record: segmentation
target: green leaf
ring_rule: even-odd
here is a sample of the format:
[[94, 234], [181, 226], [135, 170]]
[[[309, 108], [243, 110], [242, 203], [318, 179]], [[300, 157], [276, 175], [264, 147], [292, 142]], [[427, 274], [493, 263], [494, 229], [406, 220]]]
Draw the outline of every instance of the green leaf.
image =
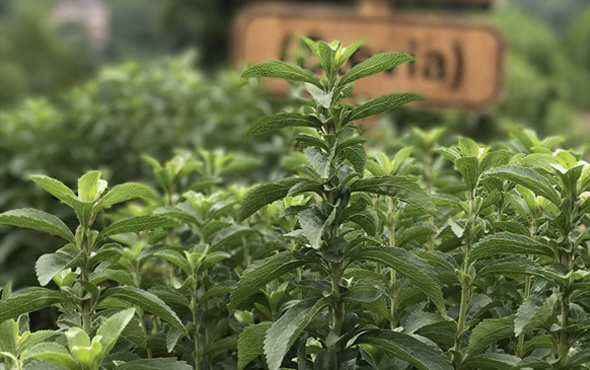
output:
[[319, 54], [318, 55], [321, 65], [325, 72], [327, 78], [331, 81], [336, 77], [338, 67], [336, 66], [335, 59], [335, 50], [328, 44], [320, 39], [317, 44]]
[[17, 317], [22, 314], [32, 312], [59, 303], [63, 303], [67, 301], [67, 299], [61, 292], [51, 290], [44, 288], [27, 288], [14, 293], [7, 299], [0, 301], [0, 322]]
[[351, 68], [340, 80], [339, 85], [344, 85], [359, 79], [385, 71], [393, 68], [405, 62], [414, 61], [415, 59], [413, 56], [399, 52], [393, 53], [382, 53], [374, 56]]
[[547, 180], [532, 169], [510, 165], [503, 166], [487, 171], [485, 175], [503, 180], [508, 180], [525, 187], [546, 198], [556, 205], [560, 206], [560, 198], [558, 193]]
[[367, 344], [380, 349], [396, 357], [409, 363], [420, 370], [451, 370], [452, 366], [441, 350], [436, 346], [426, 343], [414, 336], [389, 330], [374, 331], [361, 335], [356, 342], [362, 344]]
[[58, 274], [69, 265], [76, 262], [77, 256], [83, 252], [78, 252], [74, 247], [64, 247], [53, 253], [41, 255], [35, 265], [36, 274], [41, 286], [45, 286], [52, 280], [54, 276]]
[[78, 195], [80, 199], [85, 202], [92, 202], [97, 198], [99, 190], [99, 182], [101, 174], [99, 171], [91, 171], [79, 177], [78, 184]]
[[436, 214], [436, 209], [429, 196], [413, 179], [402, 176], [384, 176], [382, 177], [375, 177], [360, 179], [354, 182], [351, 186], [351, 192], [363, 192], [389, 196], [408, 203], [432, 215]]
[[507, 317], [496, 319], [495, 318], [482, 320], [473, 330], [469, 339], [468, 350], [468, 354], [476, 354], [484, 350], [493, 343], [500, 340], [514, 336], [514, 316]]
[[32, 358], [37, 358], [42, 360], [51, 362], [69, 370], [80, 370], [82, 369], [79, 363], [73, 358], [65, 347], [57, 343], [40, 343], [28, 350], [25, 356], [25, 359]]
[[517, 311], [514, 322], [514, 330], [515, 336], [537, 329], [547, 329], [550, 324], [550, 320], [555, 318], [554, 312], [556, 303], [559, 296], [555, 293], [547, 298], [536, 296], [531, 296], [524, 301]]
[[423, 100], [423, 99], [420, 95], [409, 93], [395, 93], [393, 94], [385, 95], [378, 98], [372, 99], [359, 106], [352, 109], [347, 117], [347, 121], [354, 121], [362, 119], [387, 112], [411, 102]]
[[493, 257], [500, 255], [537, 255], [554, 256], [554, 252], [549, 246], [526, 236], [504, 232], [501, 232], [485, 237], [475, 244], [469, 256], [471, 260], [475, 260]]
[[366, 209], [362, 211], [351, 216], [347, 220], [355, 223], [361, 227], [367, 234], [371, 236], [375, 236], [376, 234], [379, 222], [377, 214], [374, 210]]
[[286, 354], [295, 341], [315, 316], [317, 316], [330, 302], [326, 299], [308, 298], [300, 302], [293, 306], [268, 329], [264, 342], [264, 353], [267, 359], [269, 370], [279, 370], [283, 359]]
[[249, 78], [253, 77], [258, 78], [266, 77], [271, 78], [277, 78], [299, 82], [307, 82], [321, 88], [321, 83], [319, 79], [309, 71], [303, 69], [294, 65], [279, 61], [272, 61], [250, 66], [246, 68], [242, 75], [242, 78]]
[[287, 127], [307, 127], [318, 128], [318, 124], [302, 114], [296, 113], [278, 113], [273, 115], [267, 116], [260, 119], [255, 122], [253, 127], [247, 130], [244, 136], [245, 139], [267, 132]]
[[223, 295], [231, 293], [232, 289], [231, 287], [218, 285], [218, 286], [213, 287], [206, 292], [201, 298], [198, 303], [201, 305], [205, 304], [205, 303], [213, 298]]
[[400, 248], [392, 247], [384, 247], [380, 248], [372, 248], [364, 249], [359, 252], [359, 258], [365, 260], [377, 262], [394, 269], [401, 275], [409, 279], [411, 283], [424, 292], [427, 296], [436, 306], [441, 314], [446, 313], [445, 302], [441, 290], [442, 289], [439, 283], [436, 279], [436, 274], [431, 266], [415, 255]]
[[125, 183], [114, 187], [104, 196], [100, 200], [96, 205], [93, 212], [97, 213], [101, 210], [110, 206], [136, 198], [142, 197], [146, 198], [153, 195], [153, 191], [148, 187], [142, 184], [136, 183]]
[[97, 240], [101, 240], [110, 236], [125, 233], [137, 232], [149, 230], [153, 230], [159, 228], [166, 228], [178, 226], [178, 222], [174, 219], [163, 216], [140, 216], [114, 222], [102, 230], [98, 235]]
[[70, 200], [72, 208], [73, 208], [79, 221], [82, 226], [88, 226], [93, 222], [93, 217], [96, 213], [94, 211], [95, 201], [82, 201], [77, 197], [68, 196]]
[[299, 183], [306, 180], [301, 178], [288, 178], [273, 183], [260, 185], [249, 191], [243, 201], [238, 217], [238, 221], [243, 221], [264, 206], [270, 204], [287, 196], [290, 188]]
[[462, 363], [462, 367], [469, 369], [486, 370], [510, 370], [519, 369], [518, 365], [521, 359], [515, 356], [501, 353], [486, 353], [476, 356], [470, 356]]
[[112, 349], [116, 343], [119, 337], [127, 325], [135, 315], [135, 309], [131, 308], [120, 312], [110, 317], [100, 325], [95, 335], [100, 337], [99, 341], [102, 346], [101, 353], [101, 357], [104, 358]]
[[219, 352], [235, 351], [237, 348], [237, 340], [233, 337], [225, 337], [214, 342], [207, 346], [204, 351], [202, 355], [210, 355]]
[[454, 163], [458, 171], [461, 175], [468, 189], [471, 190], [475, 189], [477, 184], [480, 172], [479, 171], [479, 163], [477, 157], [462, 157], [457, 159], [456, 159]]
[[462, 156], [467, 157], [474, 157], [478, 158], [479, 156], [479, 146], [476, 142], [469, 138], [460, 138], [458, 142], [458, 148], [460, 149]]
[[252, 295], [258, 293], [260, 288], [264, 287], [268, 283], [284, 275], [305, 263], [304, 261], [297, 259], [290, 253], [286, 252], [282, 252], [266, 259], [261, 264], [252, 266], [247, 269], [242, 276], [237, 286], [232, 292], [230, 296], [230, 301], [228, 305], [228, 310], [235, 310], [248, 298]]
[[12, 210], [0, 214], [0, 224], [2, 224], [44, 231], [61, 237], [73, 243], [74, 243], [74, 236], [70, 229], [58, 218], [45, 212], [30, 208], [26, 208], [22, 209]]
[[437, 314], [421, 311], [416, 311], [409, 314], [404, 324], [404, 332], [407, 334], [413, 334], [417, 331], [424, 327], [434, 324], [442, 322], [450, 322], [442, 316]]
[[37, 330], [29, 335], [18, 347], [16, 353], [22, 353], [38, 343], [42, 342], [50, 338], [59, 334], [52, 330]]
[[318, 211], [314, 209], [307, 209], [299, 214], [299, 220], [303, 233], [309, 241], [312, 248], [317, 249], [321, 247], [323, 233], [326, 221], [324, 216]]
[[573, 369], [577, 367], [578, 366], [587, 365], [590, 361], [590, 351], [584, 350], [580, 350], [580, 351], [570, 357], [567, 361], [565, 365], [565, 368], [569, 368]]
[[17, 323], [13, 320], [6, 320], [0, 324], [0, 353], [3, 352], [18, 355], [16, 344], [17, 338], [19, 334], [19, 328]]
[[127, 362], [123, 364], [117, 366], [112, 370], [194, 370], [194, 368], [183, 361], [179, 361], [175, 358], [155, 358], [153, 359], [143, 359]]
[[167, 261], [172, 263], [176, 266], [180, 268], [189, 276], [192, 274], [190, 267], [186, 259], [183, 255], [176, 251], [171, 249], [164, 249], [158, 251], [153, 254], [153, 256], [161, 258]]
[[67, 195], [76, 196], [74, 192], [59, 180], [49, 177], [41, 175], [34, 175], [29, 178], [36, 183], [42, 188], [49, 193], [64, 203], [71, 206], [70, 201]]
[[480, 166], [480, 171], [484, 172], [490, 169], [503, 165], [507, 165], [514, 154], [508, 150], [497, 150], [488, 153], [481, 161]]
[[139, 307], [148, 312], [158, 316], [173, 326], [185, 333], [186, 331], [183, 324], [174, 311], [163, 301], [155, 295], [151, 293], [134, 287], [127, 286], [123, 287], [118, 287], [110, 288], [101, 296], [101, 302], [108, 298], [113, 298]]
[[353, 145], [342, 149], [341, 153], [344, 158], [350, 162], [357, 173], [362, 174], [364, 173], [365, 166], [367, 163], [367, 158], [366, 153], [364, 147], [360, 144], [356, 144], [358, 145]]
[[258, 232], [255, 229], [241, 225], [233, 224], [223, 229], [216, 234], [211, 244], [212, 248], [214, 249], [224, 244], [229, 242]]
[[330, 172], [330, 158], [329, 154], [324, 152], [320, 149], [316, 147], [307, 147], [303, 151], [307, 160], [315, 171], [319, 174], [322, 179], [328, 179]]

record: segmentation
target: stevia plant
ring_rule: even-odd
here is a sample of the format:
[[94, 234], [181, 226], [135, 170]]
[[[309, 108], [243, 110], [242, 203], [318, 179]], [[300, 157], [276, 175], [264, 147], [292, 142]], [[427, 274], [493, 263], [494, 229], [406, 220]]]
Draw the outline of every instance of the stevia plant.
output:
[[220, 151], [212, 152], [202, 150], [194, 155], [184, 153], [175, 157], [163, 165], [151, 158], [145, 157], [152, 166], [161, 186], [161, 195], [156, 202], [159, 206], [146, 208], [153, 214], [162, 215], [177, 220], [177, 224], [164, 230], [150, 239], [151, 247], [149, 251], [135, 254], [136, 261], [121, 264], [121, 268], [128, 271], [130, 276], [135, 276], [134, 267], [149, 263], [157, 263], [151, 269], [142, 271], [146, 275], [157, 271], [157, 264], [166, 266], [167, 284], [162, 284], [162, 279], [150, 283], [149, 291], [167, 302], [171, 302], [171, 307], [181, 319], [186, 328], [186, 333], [174, 327], [167, 328], [162, 334], [167, 352], [193, 363], [196, 368], [210, 368], [215, 360], [217, 366], [235, 366], [231, 359], [222, 360], [215, 357], [236, 349], [236, 339], [232, 337], [233, 327], [239, 325], [226, 310], [227, 296], [235, 284], [237, 273], [245, 268], [248, 258], [246, 245], [256, 245], [251, 236], [257, 237], [258, 232], [254, 229], [239, 225], [235, 221], [238, 190], [231, 191], [220, 186], [227, 177], [248, 169], [256, 162], [248, 158], [238, 158]]
[[284, 127], [303, 127], [308, 129], [295, 137], [310, 165], [299, 168], [300, 175], [256, 187], [248, 193], [242, 204], [239, 219], [246, 219], [266, 205], [289, 196], [313, 194], [308, 204], [292, 207], [284, 211], [297, 216], [300, 227], [289, 234], [297, 241], [297, 249], [279, 252], [247, 270], [230, 297], [229, 309], [247, 308], [249, 299], [268, 283], [278, 279], [290, 281], [284, 277], [298, 268], [302, 270], [301, 278], [290, 282], [305, 293], [291, 301], [290, 306], [271, 326], [265, 322], [245, 328], [238, 341], [238, 368], [242, 368], [264, 353], [267, 368], [275, 370], [292, 363], [290, 359], [295, 358], [299, 367], [332, 368], [353, 368], [358, 365], [379, 367], [392, 359], [404, 361], [420, 369], [450, 369], [450, 364], [438, 347], [426, 340], [397, 331], [381, 330], [373, 324], [371, 306], [388, 293], [366, 276], [382, 281], [382, 276], [374, 272], [374, 264], [387, 267], [419, 289], [419, 295], [432, 301], [438, 312], [444, 315], [446, 308], [435, 271], [424, 260], [401, 248], [383, 245], [376, 236], [378, 220], [371, 203], [371, 195], [379, 195], [414, 208], [425, 214], [434, 214], [436, 210], [428, 195], [413, 178], [388, 173], [377, 176], [364, 176], [367, 160], [364, 148], [365, 138], [355, 135], [355, 121], [383, 113], [421, 98], [414, 94], [392, 94], [370, 100], [359, 106], [348, 104], [343, 100], [351, 95], [355, 81], [413, 60], [411, 56], [401, 53], [381, 53], [355, 66], [340, 77], [339, 69], [360, 46], [360, 42], [345, 48], [338, 40], [330, 44], [302, 38], [319, 61], [325, 74], [322, 79], [299, 67], [281, 62], [270, 62], [248, 67], [242, 77], [272, 77], [303, 83], [314, 101], [299, 112], [281, 113], [263, 118], [248, 131], [249, 136]]
[[[57, 306], [61, 314], [57, 324], [71, 334], [70, 353], [55, 346], [51, 347], [45, 343], [40, 343], [28, 350], [29, 356], [55, 362], [61, 357], [66, 368], [96, 369], [116, 342], [118, 334], [111, 337], [101, 331], [111, 331], [114, 322], [123, 327], [128, 324], [135, 312], [139, 313], [139, 320], [132, 321], [135, 327], [129, 329], [130, 342], [145, 342], [145, 325], [142, 312], [148, 312], [181, 331], [186, 332], [182, 322], [166, 303], [153, 294], [130, 284], [105, 289], [103, 282], [115, 276], [106, 272], [124, 255], [121, 245], [110, 240], [122, 234], [139, 232], [176, 225], [178, 221], [162, 216], [142, 216], [122, 219], [102, 228], [97, 220], [105, 208], [136, 198], [152, 196], [152, 189], [138, 183], [128, 183], [115, 186], [107, 192], [107, 182], [101, 179], [99, 171], [90, 171], [79, 178], [77, 194], [58, 180], [45, 176], [31, 176], [32, 180], [49, 193], [71, 208], [78, 218], [79, 225], [74, 233], [57, 217], [36, 209], [19, 209], [0, 214], [0, 223], [43, 231], [60, 237], [67, 243], [54, 253], [42, 255], [36, 263], [37, 278], [43, 287], [53, 281], [60, 290], [44, 288], [29, 288], [5, 294], [0, 302], [0, 321], [4, 326], [16, 317], [51, 306]], [[124, 315], [107, 310], [119, 310], [126, 307], [135, 308]], [[98, 333], [90, 344], [89, 339], [94, 332]], [[178, 363], [179, 369], [184, 367], [183, 363]], [[110, 321], [109, 317], [122, 318]]]

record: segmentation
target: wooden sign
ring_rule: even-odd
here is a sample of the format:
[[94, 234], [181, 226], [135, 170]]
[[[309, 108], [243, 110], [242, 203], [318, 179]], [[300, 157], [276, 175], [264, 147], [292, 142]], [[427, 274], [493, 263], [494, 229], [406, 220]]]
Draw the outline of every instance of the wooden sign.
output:
[[[365, 41], [365, 45], [354, 54], [347, 69], [375, 54], [385, 51], [401, 51], [415, 55], [416, 61], [402, 65], [392, 70], [358, 81], [355, 87], [355, 95], [369, 98], [395, 92], [412, 92], [422, 94], [426, 99], [419, 107], [451, 107], [475, 110], [487, 109], [498, 101], [502, 90], [503, 72], [503, 42], [498, 32], [491, 26], [452, 18], [398, 14], [378, 16], [361, 16], [355, 10], [332, 6], [273, 4], [262, 4], [247, 7], [239, 13], [234, 23], [232, 38], [232, 57], [235, 64], [254, 63], [283, 59], [292, 61], [294, 52], [300, 44], [299, 35], [305, 35], [313, 39], [321, 39], [326, 41], [341, 40], [345, 46], [361, 39]], [[268, 81], [270, 90], [282, 89], [276, 81]], [[305, 65], [314, 71], [314, 65]]]

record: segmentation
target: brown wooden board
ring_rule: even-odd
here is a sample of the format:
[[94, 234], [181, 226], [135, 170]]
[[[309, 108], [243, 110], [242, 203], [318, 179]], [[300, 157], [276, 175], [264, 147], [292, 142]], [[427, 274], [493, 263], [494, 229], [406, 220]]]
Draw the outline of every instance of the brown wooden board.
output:
[[[413, 92], [425, 95], [426, 101], [418, 104], [420, 108], [449, 107], [477, 110], [485, 110], [497, 103], [502, 92], [504, 48], [500, 35], [492, 26], [453, 17], [411, 15], [399, 13], [385, 16], [360, 16], [352, 9], [323, 5], [279, 4], [268, 3], [249, 6], [241, 10], [234, 21], [232, 35], [232, 59], [236, 66], [288, 58], [299, 45], [299, 35], [330, 41], [337, 39], [348, 45], [362, 38], [366, 44], [351, 58], [352, 65], [382, 51], [402, 51], [416, 56], [416, 61], [398, 67], [392, 70], [358, 81], [354, 90], [357, 96], [374, 97], [394, 92]], [[285, 85], [273, 80], [266, 83], [269, 89], [277, 92], [285, 89]]]

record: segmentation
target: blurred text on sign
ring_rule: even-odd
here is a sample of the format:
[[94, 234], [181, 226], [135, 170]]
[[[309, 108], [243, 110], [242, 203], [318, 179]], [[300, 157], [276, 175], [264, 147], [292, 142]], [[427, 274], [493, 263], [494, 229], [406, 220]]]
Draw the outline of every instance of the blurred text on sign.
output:
[[[361, 39], [365, 41], [365, 45], [355, 53], [348, 68], [363, 61], [372, 55], [386, 51], [402, 51], [416, 56], [416, 61], [361, 81], [354, 87], [357, 96], [375, 97], [394, 92], [414, 92], [424, 95], [427, 100], [420, 107], [451, 107], [475, 110], [485, 110], [497, 102], [501, 94], [503, 74], [503, 43], [497, 31], [492, 26], [447, 17], [399, 14], [383, 16], [360, 16], [355, 10], [331, 6], [276, 4], [263, 4], [248, 7], [239, 13], [234, 24], [232, 46], [234, 63], [257, 63], [286, 58], [299, 45], [299, 35], [305, 35], [313, 39], [321, 39], [326, 41], [341, 40], [345, 46]], [[274, 81], [267, 84], [271, 90], [284, 89], [284, 85]]]

